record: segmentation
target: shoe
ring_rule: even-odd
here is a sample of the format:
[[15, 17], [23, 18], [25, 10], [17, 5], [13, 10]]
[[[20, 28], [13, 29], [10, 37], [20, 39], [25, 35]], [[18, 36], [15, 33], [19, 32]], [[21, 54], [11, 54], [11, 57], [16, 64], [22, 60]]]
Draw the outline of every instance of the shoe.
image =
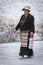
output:
[[22, 59], [25, 57], [20, 55], [19, 58]]

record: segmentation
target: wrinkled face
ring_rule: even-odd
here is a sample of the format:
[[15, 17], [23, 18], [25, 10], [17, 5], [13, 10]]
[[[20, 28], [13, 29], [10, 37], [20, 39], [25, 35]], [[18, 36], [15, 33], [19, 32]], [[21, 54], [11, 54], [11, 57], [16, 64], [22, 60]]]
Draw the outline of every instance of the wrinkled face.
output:
[[26, 10], [23, 10], [25, 15], [28, 15], [29, 13], [29, 11], [25, 9]]

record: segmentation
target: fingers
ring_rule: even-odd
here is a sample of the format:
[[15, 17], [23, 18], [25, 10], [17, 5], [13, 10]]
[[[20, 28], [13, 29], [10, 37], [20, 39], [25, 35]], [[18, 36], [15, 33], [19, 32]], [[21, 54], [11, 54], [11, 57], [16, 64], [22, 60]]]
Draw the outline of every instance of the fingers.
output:
[[33, 37], [33, 32], [31, 32], [30, 35], [31, 36]]
[[14, 29], [14, 34], [16, 31], [16, 29]]

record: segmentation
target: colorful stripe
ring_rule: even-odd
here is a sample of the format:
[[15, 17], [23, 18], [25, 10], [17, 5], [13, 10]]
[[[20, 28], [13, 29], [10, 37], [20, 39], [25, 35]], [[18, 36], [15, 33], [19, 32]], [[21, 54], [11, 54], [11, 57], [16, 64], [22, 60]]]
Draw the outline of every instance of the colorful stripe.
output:
[[22, 31], [24, 32], [20, 32], [20, 36], [21, 42], [21, 47], [27, 47], [28, 35], [29, 31]]

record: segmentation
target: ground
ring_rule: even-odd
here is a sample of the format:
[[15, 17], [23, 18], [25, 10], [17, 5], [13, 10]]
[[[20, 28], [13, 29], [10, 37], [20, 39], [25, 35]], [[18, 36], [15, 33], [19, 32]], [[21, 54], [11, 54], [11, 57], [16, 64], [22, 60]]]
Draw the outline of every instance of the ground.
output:
[[34, 52], [34, 56], [30, 58], [24, 59], [19, 59], [19, 55], [20, 47], [20, 42], [19, 42], [15, 43], [17, 42], [13, 43], [9, 43], [5, 44], [7, 43], [0, 44], [0, 65], [43, 65], [43, 41], [34, 41], [33, 48]]

